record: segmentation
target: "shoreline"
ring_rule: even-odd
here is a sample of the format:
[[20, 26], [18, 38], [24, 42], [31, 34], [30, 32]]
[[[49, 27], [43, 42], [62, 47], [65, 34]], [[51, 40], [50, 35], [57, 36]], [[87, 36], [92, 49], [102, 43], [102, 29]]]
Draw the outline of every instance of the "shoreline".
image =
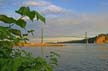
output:
[[24, 43], [26, 42], [21, 42], [16, 45], [18, 46], [25, 47], [29, 47], [42, 46], [56, 46], [54, 47], [59, 46], [64, 46], [64, 44], [60, 43], [50, 43], [42, 42], [44, 43], [38, 42], [30, 42]]

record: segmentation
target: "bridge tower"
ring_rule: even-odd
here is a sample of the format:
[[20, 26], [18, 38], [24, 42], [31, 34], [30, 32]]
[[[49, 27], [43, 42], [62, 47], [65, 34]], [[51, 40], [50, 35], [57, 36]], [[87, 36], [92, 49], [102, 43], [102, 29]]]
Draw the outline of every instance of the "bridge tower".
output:
[[87, 46], [88, 44], [88, 34], [89, 33], [85, 32], [85, 38], [86, 42], [85, 40]]

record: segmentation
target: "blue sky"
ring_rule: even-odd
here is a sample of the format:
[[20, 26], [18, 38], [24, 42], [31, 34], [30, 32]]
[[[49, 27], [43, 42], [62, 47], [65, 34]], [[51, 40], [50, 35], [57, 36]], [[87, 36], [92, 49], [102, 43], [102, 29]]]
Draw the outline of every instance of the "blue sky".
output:
[[101, 0], [63, 0], [65, 1], [57, 0], [53, 0], [55, 1], [52, 0], [53, 2], [58, 5], [65, 8], [73, 10], [73, 9], [80, 12], [91, 12], [98, 11], [99, 8], [101, 3], [104, 2], [108, 1], [106, 0], [107, 1]]
[[[107, 31], [108, 29], [108, 11], [108, 0], [0, 0], [0, 14], [6, 14], [10, 16], [17, 17], [20, 15], [17, 15], [13, 12], [16, 10], [21, 6], [30, 6], [31, 9], [37, 10], [39, 11], [46, 17], [47, 21], [47, 22], [44, 28], [45, 28], [45, 35], [57, 36], [60, 35], [82, 35], [86, 32], [88, 32], [89, 35], [94, 35], [102, 33], [108, 33]], [[40, 28], [39, 24], [32, 24], [34, 25], [29, 25], [28, 28], [32, 28], [36, 29], [39, 34], [39, 28]]]
[[[76, 12], [95, 12], [99, 11], [104, 7], [105, 9], [105, 5], [106, 7], [107, 5], [106, 10], [108, 6], [108, 0], [43, 0], [41, 1], [49, 2], [53, 4], [61, 7], [66, 9], [78, 11]], [[38, 2], [42, 0], [0, 0], [0, 4], [1, 8], [0, 6], [1, 11], [5, 12], [6, 11], [10, 11], [10, 12], [13, 11], [20, 6], [21, 6], [22, 3], [22, 5], [28, 1], [28, 2], [33, 1], [34, 2], [38, 1]], [[10, 10], [11, 8], [11, 11]]]

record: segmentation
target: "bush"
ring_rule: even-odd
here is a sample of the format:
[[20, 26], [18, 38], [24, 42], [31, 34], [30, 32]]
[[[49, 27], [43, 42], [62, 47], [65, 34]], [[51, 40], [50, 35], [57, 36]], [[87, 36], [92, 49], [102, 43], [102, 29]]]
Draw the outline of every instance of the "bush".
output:
[[24, 19], [25, 16], [29, 18], [29, 19], [33, 21], [35, 17], [36, 18], [38, 19], [36, 20], [39, 20], [45, 23], [45, 19], [39, 12], [35, 11], [31, 11], [29, 7], [20, 7], [18, 11], [17, 9], [16, 13], [20, 14], [22, 16], [18, 19], [14, 19], [16, 18], [9, 17], [5, 15], [0, 15], [0, 21], [4, 23], [5, 24], [7, 25], [0, 26], [0, 71], [53, 71], [53, 67], [57, 65], [57, 58], [59, 55], [55, 54], [57, 53], [51, 52], [51, 55], [49, 56], [49, 60], [44, 59], [46, 58], [38, 57], [33, 57], [32, 54], [25, 51], [20, 48], [12, 48], [18, 44], [16, 43], [23, 42], [21, 41], [27, 42], [28, 40], [29, 39], [24, 36], [26, 36], [30, 33], [33, 33], [33, 30], [25, 30], [29, 33], [22, 33], [22, 31], [18, 29], [13, 27], [14, 25], [18, 26], [22, 29], [25, 29], [27, 24], [26, 25], [26, 21]]

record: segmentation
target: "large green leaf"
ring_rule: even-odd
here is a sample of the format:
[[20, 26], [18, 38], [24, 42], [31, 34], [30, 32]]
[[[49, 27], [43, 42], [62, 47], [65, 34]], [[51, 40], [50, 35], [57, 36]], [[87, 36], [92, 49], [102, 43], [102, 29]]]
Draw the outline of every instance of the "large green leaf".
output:
[[17, 11], [15, 12], [19, 14], [20, 14], [20, 15], [29, 17], [31, 21], [32, 19], [32, 22], [36, 15], [38, 21], [39, 20], [40, 20], [45, 23], [46, 22], [45, 17], [42, 16], [39, 12], [35, 11], [30, 11], [30, 8], [28, 7], [22, 7]]
[[0, 21], [1, 21], [5, 23], [12, 24], [10, 23], [15, 23], [16, 20], [10, 17], [8, 17], [5, 15], [0, 15]]
[[21, 7], [20, 9], [15, 12], [23, 16], [27, 16], [27, 13], [28, 15], [30, 11], [29, 7]]
[[28, 15], [29, 18], [33, 21], [33, 20], [35, 17], [35, 11], [31, 11]]
[[32, 21], [33, 21], [33, 20], [35, 17], [35, 11], [30, 11], [30, 8], [28, 7], [22, 7], [17, 11], [15, 12], [19, 14], [20, 14], [20, 15], [29, 17]]
[[0, 31], [4, 31], [8, 29], [7, 27], [0, 26]]
[[25, 28], [26, 26], [26, 22], [24, 20], [20, 19], [16, 21], [16, 25], [20, 26], [21, 28]]
[[21, 31], [16, 29], [10, 29], [10, 32], [15, 35], [21, 36]]
[[36, 11], [35, 14], [37, 18], [37, 20], [41, 20], [42, 22], [46, 23], [46, 21], [45, 17], [43, 17], [40, 13]]

